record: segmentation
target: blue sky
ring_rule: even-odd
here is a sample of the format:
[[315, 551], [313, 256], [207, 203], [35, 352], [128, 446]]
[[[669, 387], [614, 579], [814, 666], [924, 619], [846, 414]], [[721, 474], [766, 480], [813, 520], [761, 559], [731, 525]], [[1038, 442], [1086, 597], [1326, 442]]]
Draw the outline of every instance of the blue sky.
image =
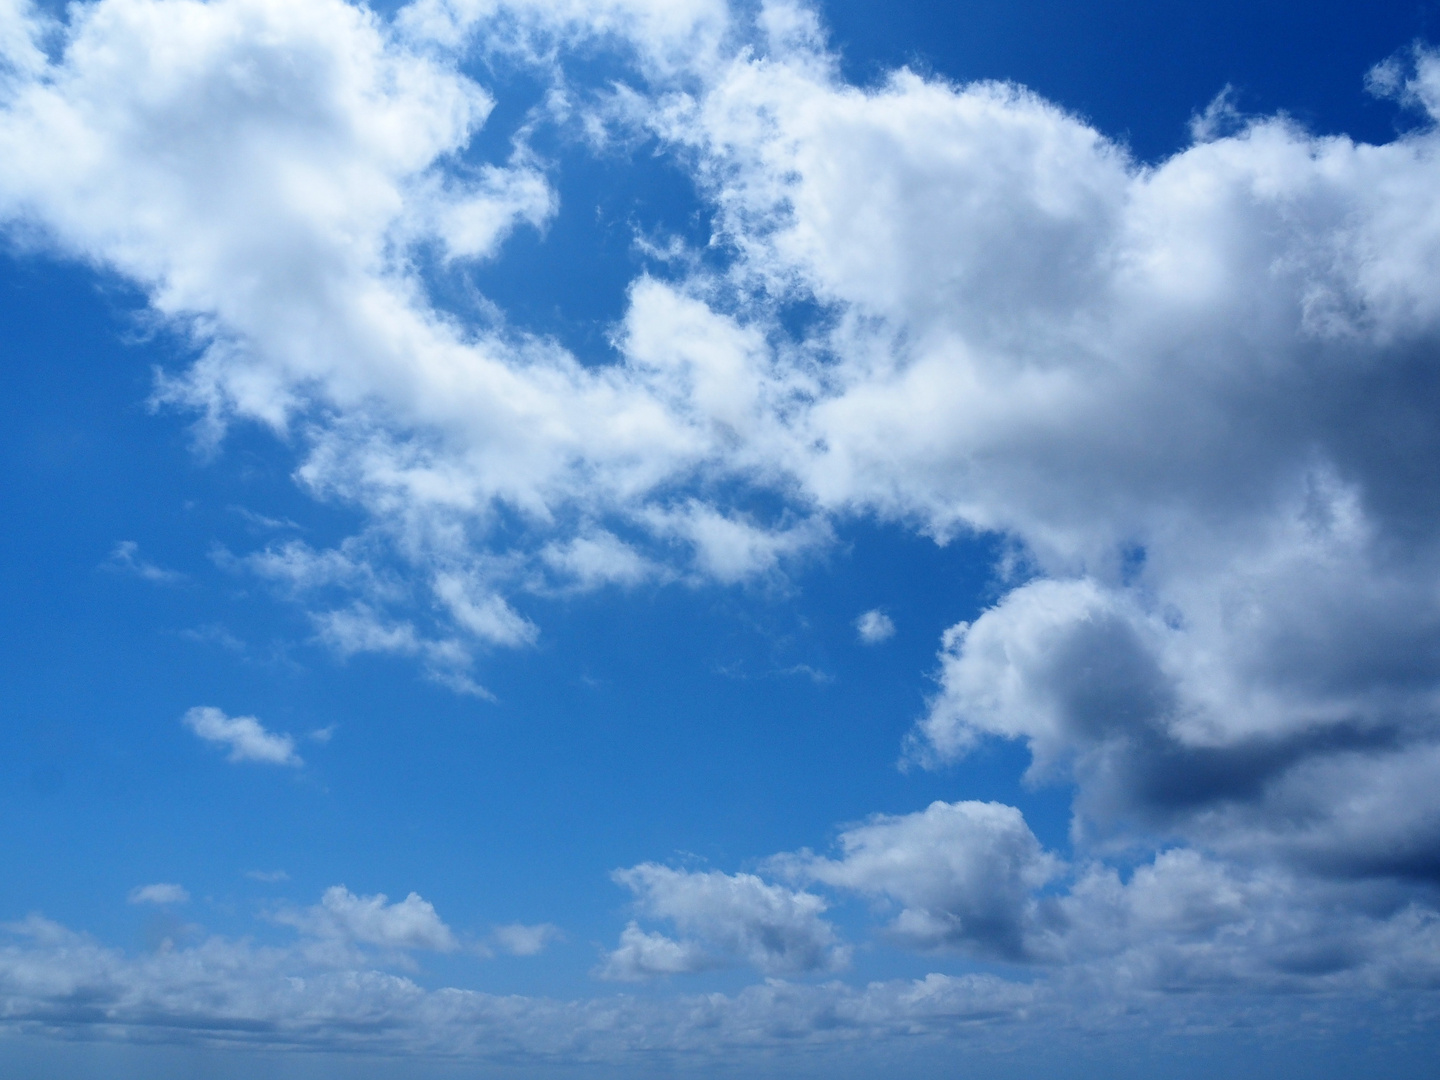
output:
[[1440, 60], [1437, 4], [958, 5], [436, 0], [359, 9], [338, 0], [105, 0], [69, 7], [0, 0], [0, 506], [0, 630], [0, 1071], [20, 1077], [616, 1075], [1069, 1076], [1428, 1074], [1440, 977], [1440, 535], [1436, 535]]

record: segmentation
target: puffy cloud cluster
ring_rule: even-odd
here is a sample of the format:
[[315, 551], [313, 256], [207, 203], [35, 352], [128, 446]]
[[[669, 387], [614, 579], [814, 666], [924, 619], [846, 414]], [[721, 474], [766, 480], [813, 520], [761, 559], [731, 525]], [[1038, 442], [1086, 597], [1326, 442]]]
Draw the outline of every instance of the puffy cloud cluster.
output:
[[0, 1023], [12, 1031], [69, 1031], [136, 1040], [329, 1051], [439, 1054], [514, 1064], [516, 1060], [574, 1065], [601, 1062], [647, 1068], [658, 1050], [712, 1060], [738, 1051], [816, 1051], [832, 1045], [851, 1055], [867, 1046], [925, 1044], [960, 1033], [977, 1045], [987, 1042], [987, 1029], [1022, 1020], [1037, 1001], [1036, 989], [984, 975], [879, 982], [855, 989], [835, 982], [811, 987], [774, 980], [731, 996], [711, 994], [664, 1001], [627, 995], [572, 1001], [445, 988], [428, 991], [410, 978], [366, 966], [337, 969], [316, 966], [298, 951], [211, 938], [196, 945], [132, 957], [35, 916], [0, 929]]
[[[1440, 917], [1433, 894], [1402, 881], [1340, 879], [1274, 864], [1255, 866], [1182, 847], [1164, 849], [1125, 874], [1095, 857], [1070, 865], [1041, 845], [1015, 807], [974, 802], [938, 803], [908, 815], [880, 815], [839, 832], [835, 858], [805, 850], [773, 856], [762, 865], [764, 874], [871, 900], [884, 923], [880, 936], [899, 947], [1017, 965], [1043, 974], [1056, 993], [1117, 1002], [1139, 995], [1170, 992], [1363, 993], [1440, 988]], [[603, 978], [631, 980], [706, 970], [740, 961], [768, 974], [822, 971], [847, 963], [852, 951], [824, 915], [828, 903], [814, 893], [792, 891], [756, 875], [682, 870], [642, 863], [613, 877], [637, 895], [641, 915], [672, 922], [682, 933], [674, 938], [630, 923], [597, 974]]]
[[[390, 23], [339, 0], [105, 0], [72, 9], [51, 59], [31, 7], [0, 3], [0, 213], [18, 234], [123, 274], [146, 290], [156, 317], [190, 337], [198, 359], [163, 382], [160, 399], [196, 411], [212, 441], [233, 421], [257, 421], [295, 439], [307, 489], [367, 511], [365, 533], [324, 552], [294, 541], [229, 560], [308, 605], [318, 638], [341, 652], [403, 653], [458, 690], [484, 694], [469, 672], [477, 649], [533, 642], [524, 594], [671, 579], [743, 581], [828, 542], [848, 516], [899, 520], [942, 541], [967, 529], [1003, 534], [1013, 545], [999, 602], [943, 639], [939, 689], [908, 747], [913, 759], [942, 766], [988, 738], [1023, 740], [1034, 756], [1030, 779], [1074, 784], [1076, 857], [1067, 871], [1008, 807], [957, 802], [844, 830], [835, 859], [804, 853], [776, 861], [777, 871], [894, 905], [894, 939], [1174, 988], [1214, 984], [1429, 985], [1440, 860], [1440, 502], [1440, 58], [1419, 48], [1372, 71], [1370, 88], [1422, 113], [1420, 125], [1383, 146], [1312, 135], [1285, 117], [1239, 118], [1227, 136], [1201, 117], [1192, 147], [1150, 164], [1058, 106], [1010, 84], [955, 85], [902, 70], [868, 90], [845, 84], [809, 9], [777, 0], [748, 15], [713, 0], [537, 3], [421, 0]], [[494, 101], [455, 61], [468, 50], [502, 50], [555, 76], [556, 93], [532, 121], [576, 125], [595, 141], [650, 132], [694, 178], [716, 228], [706, 258], [688, 251], [634, 281], [613, 333], [619, 361], [602, 364], [488, 316], [464, 320], [432, 302], [422, 260], [501, 259], [505, 235], [558, 213], [552, 185], [520, 137], [504, 161], [476, 162], [470, 148]], [[845, 955], [818, 897], [747, 875], [687, 874], [648, 864], [620, 873], [645, 916], [674, 924], [677, 938], [631, 926], [601, 970], [622, 979], [744, 961], [768, 973], [831, 970]], [[371, 945], [395, 907], [345, 894], [304, 918]], [[580, 46], [617, 49], [631, 66], [627, 85], [576, 92], [565, 59]], [[276, 736], [208, 712], [191, 725], [242, 754]], [[1143, 852], [1129, 880], [1094, 859]], [[757, 491], [780, 509], [755, 514]]]
[[821, 917], [827, 904], [815, 894], [793, 891], [745, 873], [689, 872], [648, 863], [614, 873], [615, 880], [636, 894], [638, 907], [646, 916], [671, 922], [686, 937], [677, 940], [658, 933], [647, 933], [632, 921], [621, 936], [620, 945], [596, 972], [604, 979], [629, 980], [706, 970], [740, 960], [770, 975], [793, 974], [840, 969], [848, 963], [849, 949], [840, 944], [832, 926]]
[[1416, 902], [1431, 904], [1440, 835], [1435, 789], [1440, 643], [1436, 514], [1440, 221], [1435, 212], [1434, 85], [1440, 60], [1423, 49], [1376, 69], [1371, 87], [1427, 111], [1422, 126], [1382, 147], [1312, 136], [1285, 118], [1252, 119], [1157, 163], [1144, 166], [1083, 122], [1016, 86], [953, 86], [902, 71], [870, 92], [840, 84], [826, 56], [779, 45], [731, 65], [703, 93], [670, 95], [645, 121], [689, 151], [718, 216], [718, 235], [736, 254], [722, 302], [743, 325], [780, 301], [811, 302], [824, 314], [799, 347], [821, 374], [814, 396], [791, 420], [787, 464], [817, 509], [909, 520], [942, 539], [960, 529], [998, 530], [1019, 544], [1012, 590], [971, 625], [957, 625], [944, 640], [940, 690], [909, 749], [922, 762], [943, 765], [988, 736], [1024, 740], [1035, 756], [1031, 779], [1076, 783], [1077, 839], [1125, 844], [1183, 840], [1252, 867], [1273, 861], [1322, 880], [1417, 881]]
[[889, 929], [896, 938], [920, 948], [966, 946], [979, 955], [1015, 960], [1027, 957], [1026, 933], [1036, 916], [1035, 892], [1060, 873], [1061, 863], [1043, 849], [1016, 808], [993, 803], [934, 803], [923, 812], [901, 816], [881, 816], [839, 834], [840, 858], [832, 860], [810, 854], [773, 860], [780, 871], [851, 891], [889, 898], [903, 906]]
[[[417, 895], [395, 904], [334, 887], [313, 907], [292, 913], [301, 938], [290, 946], [262, 946], [213, 936], [132, 956], [38, 916], [0, 927], [0, 1027], [8, 1031], [161, 1042], [321, 1051], [443, 1054], [472, 1060], [637, 1067], [661, 1051], [688, 1061], [774, 1061], [773, 1054], [802, 1053], [784, 1071], [829, 1075], [857, 1054], [879, 1054], [860, 1071], [913, 1070], [927, 1051], [941, 1048], [950, 1071], [959, 1052], [1012, 1048], [1017, 1038], [1055, 1046], [1068, 1040], [1243, 1023], [1257, 1031], [1297, 1026], [1343, 1034], [1359, 1025], [1372, 1038], [1405, 1031], [1426, 1015], [1426, 994], [1440, 984], [1440, 918], [1410, 903], [1355, 916], [1335, 892], [1315, 894], [1314, 884], [1277, 871], [1242, 872], [1189, 851], [1175, 849], [1123, 880], [1099, 865], [1080, 874], [1051, 917], [1027, 924], [1031, 953], [1055, 972], [1052, 978], [1012, 980], [989, 974], [933, 975], [850, 986], [838, 981], [788, 982], [775, 977], [736, 993], [661, 998], [628, 994], [567, 1000], [425, 986], [388, 968], [412, 966], [410, 951], [453, 951], [456, 937]], [[924, 869], [906, 861], [920, 835], [951, 816], [981, 818], [986, 804], [939, 805], [919, 814], [871, 822], [873, 831], [842, 845], [855, 869], [844, 887], [890, 888], [933, 916], [974, 908], [944, 871], [919, 884]], [[628, 875], [642, 888], [652, 881], [662, 906], [719, 938], [740, 939], [760, 922], [794, 927], [795, 895], [745, 875], [689, 874], [643, 866]], [[869, 873], [890, 852], [900, 869], [895, 876]], [[997, 812], [990, 831], [1013, 835], [1015, 825]], [[1034, 861], [1021, 850], [1014, 866]], [[752, 958], [770, 963], [762, 945]]]
[[325, 957], [332, 963], [352, 962], [351, 946], [361, 945], [392, 951], [417, 949], [444, 953], [456, 951], [460, 946], [455, 934], [439, 917], [432, 905], [412, 891], [404, 900], [390, 903], [385, 895], [356, 896], [343, 886], [333, 886], [325, 891], [320, 904], [304, 909], [282, 908], [271, 917], [279, 924], [293, 926], [316, 945], [306, 949], [313, 958]]

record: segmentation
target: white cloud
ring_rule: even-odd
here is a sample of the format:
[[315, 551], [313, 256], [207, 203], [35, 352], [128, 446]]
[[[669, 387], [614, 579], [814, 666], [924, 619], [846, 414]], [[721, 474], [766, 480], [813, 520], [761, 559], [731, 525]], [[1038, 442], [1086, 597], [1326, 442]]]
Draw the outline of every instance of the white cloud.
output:
[[873, 609], [863, 613], [855, 621], [856, 630], [861, 642], [868, 645], [879, 644], [894, 636], [896, 629], [892, 619], [880, 609]]
[[606, 584], [635, 585], [652, 578], [663, 577], [664, 571], [612, 534], [602, 529], [574, 537], [565, 543], [551, 542], [540, 553], [540, 557], [548, 567], [564, 578], [570, 578], [578, 589], [592, 589]]
[[402, 10], [398, 25], [417, 38], [457, 47], [473, 36], [479, 49], [517, 53], [539, 61], [565, 45], [586, 44], [600, 38], [635, 50], [646, 68], [660, 75], [718, 62], [718, 49], [730, 28], [730, 7], [722, 0], [473, 0], [419, 0]]
[[937, 801], [921, 812], [900, 816], [880, 816], [840, 833], [841, 858], [833, 860], [806, 853], [774, 859], [771, 864], [781, 872], [849, 890], [891, 897], [903, 906], [889, 929], [894, 937], [920, 949], [955, 945], [985, 955], [1014, 960], [1027, 958], [1027, 938], [1037, 917], [1034, 893], [1059, 874], [1063, 864], [1043, 850], [1017, 809], [996, 803]]
[[343, 886], [334, 886], [325, 891], [320, 904], [302, 910], [284, 909], [273, 915], [275, 921], [294, 927], [307, 936], [326, 942], [367, 945], [390, 950], [425, 950], [445, 953], [457, 951], [459, 943], [453, 932], [440, 918], [431, 904], [412, 891], [404, 900], [389, 903], [386, 895], [356, 896]]
[[490, 937], [501, 951], [516, 956], [529, 956], [536, 955], [563, 936], [558, 927], [548, 923], [530, 925], [519, 923], [515, 923], [495, 927]]
[[[429, 48], [414, 49], [341, 0], [230, 0], [199, 6], [176, 0], [105, 0], [73, 15], [63, 58], [5, 100], [0, 120], [0, 216], [28, 223], [66, 253], [107, 264], [142, 285], [161, 319], [190, 336], [203, 355], [187, 370], [165, 377], [157, 399], [203, 413], [205, 438], [217, 439], [232, 418], [299, 432], [306, 456], [297, 475], [315, 494], [352, 501], [371, 511], [372, 527], [328, 553], [292, 541], [233, 562], [280, 584], [319, 615], [348, 607], [314, 594], [335, 587], [380, 613], [395, 627], [414, 621], [417, 607], [447, 626], [415, 628], [426, 642], [468, 637], [486, 645], [527, 645], [536, 630], [503, 593], [551, 576], [583, 586], [650, 578], [651, 553], [618, 546], [610, 529], [564, 524], [612, 519], [646, 535], [655, 555], [729, 582], [764, 573], [830, 535], [824, 525], [792, 513], [772, 525], [661, 492], [723, 454], [746, 470], [764, 463], [755, 441], [775, 445], [774, 408], [813, 381], [773, 364], [762, 332], [714, 312], [688, 292], [642, 278], [621, 336], [631, 363], [588, 369], [553, 345], [481, 324], [463, 327], [431, 306], [406, 251], [437, 239], [456, 257], [491, 256], [514, 223], [539, 223], [554, 210], [553, 193], [520, 146], [508, 161], [455, 170], [450, 159], [486, 120], [492, 98]], [[642, 34], [651, 67], [689, 56], [700, 39], [717, 45], [730, 21], [724, 4], [707, 2], [684, 11], [674, 5], [429, 5], [406, 14], [407, 28], [488, 25], [487, 45], [505, 41], [503, 26], [551, 35], [553, 42]], [[499, 509], [525, 524], [516, 549], [497, 561], [484, 552]], [[468, 681], [464, 666], [445, 668], [446, 682]], [[399, 560], [410, 572], [395, 575], [376, 568]]]
[[624, 1069], [651, 1065], [658, 1049], [699, 1065], [802, 1049], [810, 1060], [830, 1047], [845, 1062], [879, 1044], [901, 1054], [918, 1041], [931, 1048], [964, 1032], [967, 1040], [985, 1042], [992, 1026], [1000, 1033], [1032, 1015], [1041, 997], [1035, 988], [985, 975], [931, 975], [919, 980], [891, 980], [856, 989], [833, 982], [811, 987], [772, 980], [732, 995], [708, 994], [665, 1000], [631, 994], [574, 1000], [491, 994], [453, 987], [429, 990], [406, 978], [367, 966], [332, 969], [312, 964], [303, 953], [217, 938], [140, 957], [130, 957], [36, 915], [0, 929], [0, 1005], [13, 1024], [43, 1016], [48, 1029], [76, 1035], [226, 1046], [233, 1053], [256, 1049], [445, 1055], [459, 1060], [515, 1064], [516, 1059], [593, 1066], [598, 1061]]
[[131, 574], [147, 581], [158, 584], [175, 584], [185, 580], [185, 575], [181, 572], [163, 568], [139, 556], [138, 545], [135, 541], [120, 541], [115, 547], [102, 566], [107, 569]]
[[178, 884], [166, 883], [157, 883], [138, 887], [130, 891], [128, 899], [131, 904], [175, 905], [188, 903], [190, 899], [188, 891]]
[[[1306, 897], [1311, 884], [1266, 873], [1237, 874], [1191, 853], [1171, 853], [1136, 871], [1128, 885], [1109, 869], [1083, 875], [1066, 903], [1068, 916], [1082, 925], [1059, 944], [1072, 963], [1058, 978], [1015, 981], [984, 974], [875, 981], [858, 988], [833, 980], [806, 986], [773, 978], [736, 992], [662, 998], [633, 994], [567, 1000], [483, 993], [456, 987], [428, 989], [352, 954], [337, 968], [304, 943], [286, 949], [215, 937], [134, 958], [38, 916], [0, 927], [0, 1007], [12, 1024], [43, 1020], [46, 1030], [64, 1035], [259, 1049], [441, 1054], [468, 1061], [610, 1064], [631, 1069], [663, 1050], [690, 1064], [775, 1065], [775, 1055], [798, 1051], [811, 1069], [853, 1068], [865, 1053], [877, 1053], [875, 1074], [939, 1053], [949, 1069], [967, 1051], [1014, 1053], [1016, 1041], [1077, 1049], [1097, 1039], [1190, 1040], [1198, 1026], [1234, 1024], [1237, 1012], [1269, 1033], [1405, 1038], [1440, 975], [1440, 923], [1412, 906], [1358, 918], [1336, 916], [1333, 895]], [[1242, 993], [1263, 987], [1278, 992], [1265, 1001]]]
[[[842, 85], [812, 54], [781, 53], [738, 60], [703, 90], [647, 114], [655, 129], [696, 153], [745, 290], [816, 301], [829, 314], [814, 343], [830, 364], [813, 403], [792, 415], [789, 468], [819, 507], [910, 520], [940, 538], [968, 528], [1008, 533], [1037, 577], [946, 637], [940, 693], [911, 752], [940, 765], [987, 737], [1025, 739], [1036, 759], [1032, 779], [1077, 782], [1080, 836], [1141, 843], [1176, 835], [1237, 857], [1284, 858], [1296, 866], [1429, 880], [1422, 853], [1440, 844], [1440, 807], [1416, 786], [1435, 755], [1440, 544], [1431, 510], [1440, 461], [1433, 362], [1440, 326], [1434, 120], [1382, 147], [1312, 136], [1285, 119], [1254, 118], [1147, 169], [1076, 117], [1012, 85], [952, 86], [902, 71], [869, 92]], [[1376, 76], [1420, 108], [1437, 61], [1422, 49]]]
[[293, 738], [288, 735], [279, 735], [269, 732], [252, 716], [229, 717], [217, 707], [199, 706], [187, 711], [182, 721], [201, 739], [227, 747], [229, 751], [226, 759], [235, 763], [251, 762], [298, 767], [304, 762], [295, 752]]
[[686, 939], [678, 940], [643, 931], [633, 922], [622, 935], [620, 944], [598, 971], [603, 978], [630, 979], [703, 970], [740, 960], [770, 974], [788, 974], [841, 969], [848, 963], [849, 949], [840, 943], [831, 925], [821, 917], [827, 905], [820, 897], [766, 883], [754, 875], [680, 871], [649, 862], [611, 875], [636, 895], [638, 908], [649, 917], [669, 921]]
[[[523, 593], [660, 579], [742, 581], [783, 571], [857, 515], [897, 521], [941, 540], [968, 530], [1003, 534], [1031, 575], [941, 642], [940, 688], [910, 747], [915, 758], [943, 766], [988, 738], [1022, 739], [1035, 758], [1031, 779], [1075, 784], [1077, 865], [1116, 849], [1160, 851], [1126, 883], [1097, 863], [1056, 904], [1076, 928], [1067, 936], [1027, 907], [1050, 862], [1013, 811], [967, 804], [869, 823], [842, 834], [842, 857], [809, 863], [814, 878], [899, 903], [894, 933], [1016, 957], [1065, 956], [1089, 972], [1106, 917], [1133, 929], [1134, 971], [1189, 986], [1202, 952], [1263, 983], [1288, 963], [1266, 943], [1286, 937], [1287, 913], [1344, 943], [1334, 986], [1429, 978], [1381, 950], [1407, 933], [1429, 943], [1439, 831], [1440, 425], [1439, 58], [1421, 48], [1375, 69], [1370, 86], [1425, 112], [1414, 129], [1381, 146], [1311, 135], [1287, 118], [1213, 116], [1201, 142], [1150, 166], [1064, 109], [1010, 84], [955, 85], [902, 70], [865, 89], [846, 84], [806, 8], [764, 4], [756, 19], [715, 2], [417, 3], [392, 30], [340, 0], [105, 0], [70, 10], [64, 55], [46, 62], [21, 6], [0, 6], [0, 216], [143, 287], [157, 316], [192, 340], [199, 358], [163, 381], [159, 399], [195, 412], [212, 441], [234, 420], [258, 421], [293, 437], [305, 490], [364, 510], [364, 529], [329, 552], [283, 543], [235, 561], [307, 605], [320, 639], [338, 651], [411, 655], [432, 678], [473, 693], [476, 652], [536, 641]], [[556, 345], [480, 317], [466, 325], [434, 306], [409, 254], [431, 244], [455, 258], [503, 258], [505, 236], [557, 212], [548, 182], [520, 143], [469, 170], [455, 166], [493, 102], [452, 60], [466, 41], [580, 80], [567, 49], [612, 49], [631, 66], [623, 92], [585, 86], [544, 115], [601, 139], [651, 132], [695, 178], [716, 224], [708, 261], [674, 258], [669, 279], [638, 277], [614, 334], [619, 362], [588, 366]], [[627, 928], [613, 964], [634, 974], [745, 960], [766, 971], [826, 970], [842, 956], [817, 899], [744, 875], [687, 875], [646, 864], [623, 873], [645, 916], [670, 921], [679, 937]], [[248, 719], [197, 711], [234, 757], [296, 763], [292, 744]], [[821, 316], [798, 338], [775, 313], [797, 303]], [[1237, 895], [1265, 914], [1252, 925], [1226, 920]]]
[[598, 978], [615, 981], [640, 981], [658, 976], [695, 973], [724, 966], [725, 961], [709, 951], [698, 940], [679, 941], [657, 932], [645, 932], [632, 921], [621, 933], [618, 947], [607, 955], [604, 962], [595, 972]]

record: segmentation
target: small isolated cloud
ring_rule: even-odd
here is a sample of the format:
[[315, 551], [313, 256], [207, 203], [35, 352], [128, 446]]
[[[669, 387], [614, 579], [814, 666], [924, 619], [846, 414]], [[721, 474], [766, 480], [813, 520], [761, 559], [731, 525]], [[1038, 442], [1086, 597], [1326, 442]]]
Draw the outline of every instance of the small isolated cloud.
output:
[[307, 909], [282, 911], [274, 916], [275, 921], [295, 928], [308, 937], [335, 943], [371, 945], [385, 949], [420, 949], [441, 952], [455, 952], [460, 945], [450, 928], [441, 920], [432, 904], [412, 891], [404, 900], [390, 904], [386, 895], [357, 896], [341, 884], [325, 890], [320, 903]]
[[251, 870], [245, 872], [244, 876], [248, 879], [263, 883], [277, 883], [289, 881], [289, 874], [283, 870], [264, 871], [260, 870]]
[[186, 903], [191, 899], [188, 891], [180, 885], [171, 883], [156, 883], [137, 887], [131, 890], [128, 899], [131, 904], [177, 905]]
[[859, 616], [854, 623], [860, 640], [867, 645], [879, 644], [891, 638], [895, 632], [895, 626], [892, 620], [879, 609], [872, 609]]
[[118, 542], [105, 561], [101, 564], [104, 569], [131, 574], [149, 582], [160, 584], [175, 584], [185, 580], [185, 575], [181, 572], [160, 567], [139, 556], [137, 542], [130, 540]]
[[268, 732], [256, 718], [248, 716], [229, 717], [217, 707], [201, 706], [190, 709], [185, 715], [183, 722], [203, 740], [229, 747], [228, 760], [234, 763], [252, 762], [299, 767], [304, 761], [295, 753], [293, 737]]
[[516, 956], [530, 956], [538, 954], [550, 944], [563, 936], [558, 927], [548, 923], [533, 925], [517, 923], [496, 927], [492, 934], [493, 943], [500, 951]]
[[244, 654], [246, 650], [245, 643], [221, 624], [213, 623], [179, 631], [178, 636], [187, 641], [202, 644], [212, 644], [238, 654]]

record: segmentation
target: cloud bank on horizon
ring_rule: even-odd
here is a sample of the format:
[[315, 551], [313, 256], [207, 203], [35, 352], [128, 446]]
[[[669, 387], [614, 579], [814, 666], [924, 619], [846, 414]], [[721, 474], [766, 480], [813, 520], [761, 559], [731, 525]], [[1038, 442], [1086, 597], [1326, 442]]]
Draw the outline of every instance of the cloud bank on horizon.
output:
[[[1285, 116], [1238, 116], [1222, 98], [1195, 119], [1193, 145], [1153, 164], [1023, 86], [952, 83], [900, 69], [868, 88], [846, 83], [813, 8], [779, 0], [753, 8], [711, 0], [416, 0], [390, 20], [339, 0], [96, 0], [55, 20], [23, 0], [0, 1], [0, 214], [17, 244], [123, 275], [194, 359], [157, 377], [154, 403], [194, 416], [196, 444], [219, 455], [233, 426], [260, 424], [297, 447], [299, 485], [363, 513], [364, 528], [332, 548], [295, 539], [217, 558], [298, 604], [332, 650], [407, 655], [429, 679], [484, 697], [477, 659], [544, 639], [526, 599], [654, 582], [763, 581], [828, 548], [848, 520], [883, 519], [935, 539], [994, 533], [1008, 543], [997, 602], [937, 641], [938, 688], [902, 751], [911, 766], [940, 767], [996, 739], [1027, 747], [1031, 782], [1074, 785], [1073, 854], [1046, 851], [1015, 807], [965, 800], [845, 826], [832, 853], [780, 852], [747, 874], [643, 864], [617, 871], [636, 915], [595, 972], [625, 982], [737, 966], [777, 978], [739, 994], [695, 1001], [503, 999], [420, 986], [377, 969], [417, 949], [452, 954], [463, 944], [427, 901], [327, 891], [318, 907], [273, 914], [299, 936], [287, 951], [215, 939], [137, 961], [35, 916], [0, 951], [0, 1014], [11, 1024], [203, 1031], [240, 1042], [583, 1056], [645, 1045], [711, 1050], [776, 1041], [761, 1014], [783, 1015], [804, 1040], [952, 1030], [979, 1017], [1037, 1024], [1078, 1000], [1116, 1004], [1161, 991], [1422, 998], [1440, 983], [1440, 71], [1440, 55], [1418, 46], [1376, 66], [1367, 86], [1417, 116], [1417, 126], [1382, 146], [1313, 135]], [[526, 139], [544, 125], [597, 156], [652, 138], [688, 174], [711, 217], [709, 244], [641, 236], [658, 256], [633, 282], [607, 356], [578, 355], [493, 307], [452, 311], [432, 284], [447, 267], [505, 259], [505, 239], [560, 212], [553, 171]], [[1036, 972], [846, 986], [852, 946], [826, 916], [831, 896], [873, 902], [876, 935], [910, 950], [947, 951]], [[475, 58], [530, 69], [549, 86], [501, 161], [469, 152], [496, 103]], [[207, 706], [185, 722], [236, 760], [301, 766], [292, 739]], [[519, 926], [495, 939], [515, 954], [542, 949], [554, 930]], [[578, 57], [609, 53], [625, 77], [588, 85]], [[878, 608], [854, 624], [868, 644], [896, 629]]]

